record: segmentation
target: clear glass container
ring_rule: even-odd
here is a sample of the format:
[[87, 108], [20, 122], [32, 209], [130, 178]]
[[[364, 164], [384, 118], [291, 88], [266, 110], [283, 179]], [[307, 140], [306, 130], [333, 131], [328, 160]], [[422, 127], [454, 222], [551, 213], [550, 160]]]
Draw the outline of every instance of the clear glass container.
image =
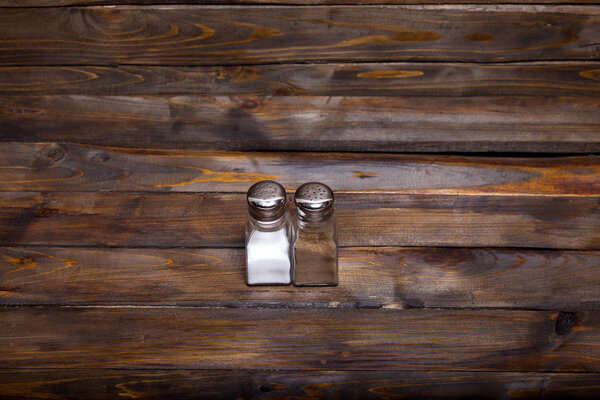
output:
[[296, 212], [294, 220], [293, 252], [294, 258], [294, 274], [293, 282], [295, 286], [335, 286], [338, 282], [338, 252], [336, 220], [333, 208], [333, 193], [329, 187], [321, 183], [311, 182], [300, 186], [296, 192], [294, 200], [296, 207]]
[[292, 224], [285, 189], [274, 181], [262, 181], [255, 184], [249, 189], [247, 197], [249, 211], [246, 220], [246, 284], [251, 285], [290, 285], [292, 280], [292, 251], [291, 247], [292, 235]]

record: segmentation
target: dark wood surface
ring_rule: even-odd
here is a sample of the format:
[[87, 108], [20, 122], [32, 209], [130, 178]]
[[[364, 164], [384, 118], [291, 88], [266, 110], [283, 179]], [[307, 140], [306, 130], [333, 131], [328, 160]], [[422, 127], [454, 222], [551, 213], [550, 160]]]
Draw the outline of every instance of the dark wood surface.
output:
[[0, 97], [1, 122], [0, 141], [68, 141], [106, 146], [190, 149], [251, 150], [349, 151], [464, 152], [514, 152], [589, 153], [600, 152], [600, 97], [503, 97], [392, 97], [280, 96], [265, 98], [237, 96], [97, 96], [58, 95], [54, 96], [23, 96]]
[[596, 399], [600, 392], [597, 385], [600, 375], [596, 373], [547, 373], [463, 372], [351, 371], [268, 371], [160, 370], [42, 370], [0, 371], [0, 399], [21, 399], [25, 392], [30, 399], [44, 399], [56, 397], [67, 399], [80, 399], [148, 398], [159, 392], [161, 398], [174, 399], [229, 399], [238, 397], [245, 399], [276, 398], [290, 398], [304, 400], [323, 398], [344, 399], [390, 399], [406, 397], [413, 399], [428, 399], [481, 398], [481, 393], [486, 393], [487, 398], [563, 398]]
[[599, 310], [598, 287], [600, 283], [600, 251], [533, 250], [529, 249], [409, 248], [380, 247], [340, 248], [340, 274], [338, 286], [317, 289], [281, 287], [270, 288], [245, 286], [244, 249], [149, 249], [145, 248], [121, 249], [42, 247], [0, 247], [0, 305], [175, 305], [210, 307], [337, 308], [407, 309], [412, 308], [506, 308]]
[[319, 181], [336, 188], [336, 193], [372, 194], [377, 193], [463, 195], [595, 196], [600, 194], [600, 157], [594, 155], [562, 157], [501, 157], [366, 153], [249, 152], [222, 152], [106, 147], [65, 143], [14, 143], [0, 143], [0, 179], [3, 191], [35, 191], [90, 192], [100, 191], [137, 192], [222, 192], [245, 193], [253, 182], [265, 179], [275, 179], [290, 190], [308, 181]]
[[445, 6], [423, 6], [351, 7], [330, 6], [321, 7], [201, 6], [86, 8], [4, 9], [0, 16], [0, 42], [0, 65], [117, 65], [121, 64], [192, 65], [254, 64], [268, 62], [277, 62], [401, 60], [428, 61], [432, 60], [490, 62], [505, 61], [576, 60], [596, 61], [600, 58], [597, 39], [600, 34], [600, 12], [595, 8], [576, 6], [507, 6], [463, 5]]
[[[600, 390], [600, 157], [600, 8], [598, 1], [462, 0], [138, 0], [0, 0], [0, 399], [158, 398], [319, 399], [475, 398], [530, 399], [598, 398]], [[335, 189], [340, 245], [340, 280], [337, 288], [249, 287], [244, 284], [244, 194], [253, 181], [275, 178], [291, 193], [303, 182], [317, 180]]]
[[[360, 195], [339, 193], [336, 202], [339, 242], [343, 246], [412, 246], [537, 247], [579, 249], [600, 249], [598, 222], [600, 218], [600, 196], [479, 196], [371, 194]], [[0, 192], [0, 245], [30, 244], [41, 245], [126, 246], [162, 247], [244, 247], [245, 194], [199, 193], [180, 193], [36, 192]]]
[[[296, 5], [300, 6], [319, 5], [381, 5], [406, 4], [410, 5], [417, 4], [474, 4], [499, 3], [499, 0], [453, 0], [449, 1], [435, 0], [0, 0], [0, 7], [53, 7], [73, 5], [81, 5], [85, 6], [96, 5], [113, 5], [166, 4], [207, 5], [255, 5], [259, 4], [266, 5]], [[501, 4], [598, 4], [598, 0], [503, 0]]]
[[496, 63], [489, 64], [429, 62], [302, 64], [283, 64], [240, 66], [147, 66], [129, 65], [107, 66], [50, 66], [0, 67], [0, 95], [6, 95], [158, 95], [175, 94], [179, 95], [286, 96], [373, 96], [377, 97], [464, 96], [600, 96], [600, 62], [552, 62]]
[[16, 368], [46, 367], [59, 368], [141, 368], [258, 369], [374, 370], [527, 371], [598, 371], [600, 367], [600, 313], [592, 311], [564, 313], [550, 311], [494, 310], [295, 309], [277, 308], [253, 309], [163, 307], [134, 308], [47, 307], [5, 308], [0, 311], [0, 319], [5, 327], [1, 339], [4, 364]]

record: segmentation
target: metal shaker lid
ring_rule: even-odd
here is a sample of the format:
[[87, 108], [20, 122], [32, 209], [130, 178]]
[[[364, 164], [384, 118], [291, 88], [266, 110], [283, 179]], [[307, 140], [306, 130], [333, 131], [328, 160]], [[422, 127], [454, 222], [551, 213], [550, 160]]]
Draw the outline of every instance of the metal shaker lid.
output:
[[308, 221], [321, 221], [330, 217], [333, 212], [334, 195], [332, 190], [325, 184], [317, 182], [310, 182], [302, 185], [296, 190], [294, 200], [297, 210], [299, 218]]
[[279, 219], [285, 213], [287, 196], [284, 187], [275, 181], [265, 180], [256, 183], [251, 186], [247, 193], [247, 201], [250, 215], [257, 220], [265, 222], [269, 222]]

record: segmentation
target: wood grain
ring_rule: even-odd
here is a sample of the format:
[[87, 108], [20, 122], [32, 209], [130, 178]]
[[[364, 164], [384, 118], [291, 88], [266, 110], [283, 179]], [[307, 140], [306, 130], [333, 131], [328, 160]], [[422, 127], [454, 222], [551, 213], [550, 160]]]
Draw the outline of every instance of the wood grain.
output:
[[564, 96], [600, 96], [600, 62], [543, 62], [496, 64], [445, 63], [410, 63], [277, 64], [273, 65], [196, 67], [123, 65], [119, 66], [58, 66], [0, 67], [0, 95], [36, 95], [59, 94], [82, 95], [241, 95], [264, 96], [296, 95], [311, 96]]
[[[471, 1], [401, 0], [97, 0], [0, 0], [0, 399], [213, 398], [381, 398], [599, 398], [600, 388], [600, 159], [596, 156], [493, 157], [442, 154], [447, 152], [600, 153], [600, 15], [599, 0], [574, 0], [571, 6], [552, 0]], [[340, 283], [328, 288], [249, 287], [244, 284], [244, 192], [255, 180], [276, 179], [292, 190], [306, 180], [324, 181], [336, 189], [340, 250]], [[390, 152], [435, 152], [441, 155], [394, 154]]]
[[472, 61], [476, 62], [566, 60], [599, 60], [600, 12], [598, 8], [579, 6], [528, 6], [421, 5], [417, 6], [353, 7], [328, 6], [324, 7], [199, 6], [123, 7], [66, 7], [31, 9], [6, 8], [0, 15], [0, 65], [110, 65], [131, 64], [154, 65], [211, 65], [327, 61]]
[[600, 252], [499, 249], [432, 248], [341, 248], [339, 256], [339, 286], [326, 288], [250, 287], [245, 285], [244, 249], [112, 249], [37, 247], [2, 247], [0, 251], [0, 305], [171, 305], [212, 307], [353, 308], [477, 308], [488, 307], [583, 310], [600, 308]]
[[[151, 5], [155, 4], [159, 5], [170, 4], [187, 4], [191, 5], [198, 4], [229, 5], [254, 5], [258, 4], [269, 5], [294, 5], [298, 6], [319, 5], [381, 5], [406, 4], [410, 5], [419, 4], [485, 4], [490, 3], [494, 4], [500, 2], [497, 0], [454, 0], [450, 1], [436, 0], [0, 0], [0, 7], [51, 7], [75, 5], [109, 5], [146, 4]], [[598, 4], [598, 0], [570, 0], [566, 1], [558, 0], [502, 0], [502, 4]]]
[[394, 398], [429, 399], [481, 398], [483, 392], [490, 398], [501, 399], [523, 398], [534, 399], [556, 399], [561, 398], [596, 399], [600, 394], [598, 383], [600, 375], [595, 373], [558, 373], [454, 372], [362, 371], [296, 371], [164, 370], [124, 370], [78, 369], [74, 370], [26, 370], [0, 371], [0, 399], [7, 400], [17, 399], [80, 398], [104, 400], [125, 397], [140, 399], [154, 399], [159, 392], [161, 399], [234, 399], [291, 398], [298, 400], [309, 400], [318, 398], [373, 399], [389, 400]]
[[68, 143], [0, 143], [0, 191], [138, 191], [161, 192], [245, 192], [252, 183], [265, 179], [275, 179], [291, 192], [308, 180], [323, 182], [341, 192], [377, 192], [413, 194], [489, 195], [549, 195], [596, 196], [600, 194], [600, 156], [537, 158], [475, 157], [354, 153], [281, 153], [211, 152], [137, 149], [85, 146]]
[[[336, 198], [336, 211], [338, 218], [339, 243], [343, 246], [386, 246], [539, 247], [573, 249], [600, 249], [600, 197], [504, 196], [460, 196], [438, 195], [356, 194], [339, 193]], [[244, 247], [245, 194], [191, 193], [170, 193], [0, 192], [0, 245], [28, 244], [47, 245], [172, 247]]]
[[327, 310], [176, 308], [109, 308], [1, 307], [0, 312], [3, 334], [0, 338], [2, 368], [139, 368], [296, 369], [354, 369], [427, 371], [432, 369], [458, 371], [598, 371], [600, 367], [600, 353], [599, 314], [589, 311], [572, 314], [548, 311], [470, 310]]
[[0, 96], [0, 141], [68, 141], [106, 146], [201, 149], [254, 150], [448, 152], [479, 152], [498, 151], [537, 152], [600, 152], [600, 97], [504, 97], [340, 97], [330, 96], [302, 97], [206, 96], [95, 96], [58, 95], [54, 96]]

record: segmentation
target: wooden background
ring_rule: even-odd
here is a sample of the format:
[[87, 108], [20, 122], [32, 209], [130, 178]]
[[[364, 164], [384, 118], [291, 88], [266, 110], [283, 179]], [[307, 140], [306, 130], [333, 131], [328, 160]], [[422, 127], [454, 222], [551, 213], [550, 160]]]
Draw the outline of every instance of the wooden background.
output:
[[[600, 1], [594, 0], [197, 0], [0, 0], [0, 399], [231, 398], [315, 399], [482, 398], [600, 398], [600, 154], [600, 48]], [[248, 287], [244, 284], [243, 245], [246, 189], [255, 181], [275, 178], [291, 192], [304, 181], [319, 180], [335, 189], [340, 241], [340, 283], [334, 288]]]

